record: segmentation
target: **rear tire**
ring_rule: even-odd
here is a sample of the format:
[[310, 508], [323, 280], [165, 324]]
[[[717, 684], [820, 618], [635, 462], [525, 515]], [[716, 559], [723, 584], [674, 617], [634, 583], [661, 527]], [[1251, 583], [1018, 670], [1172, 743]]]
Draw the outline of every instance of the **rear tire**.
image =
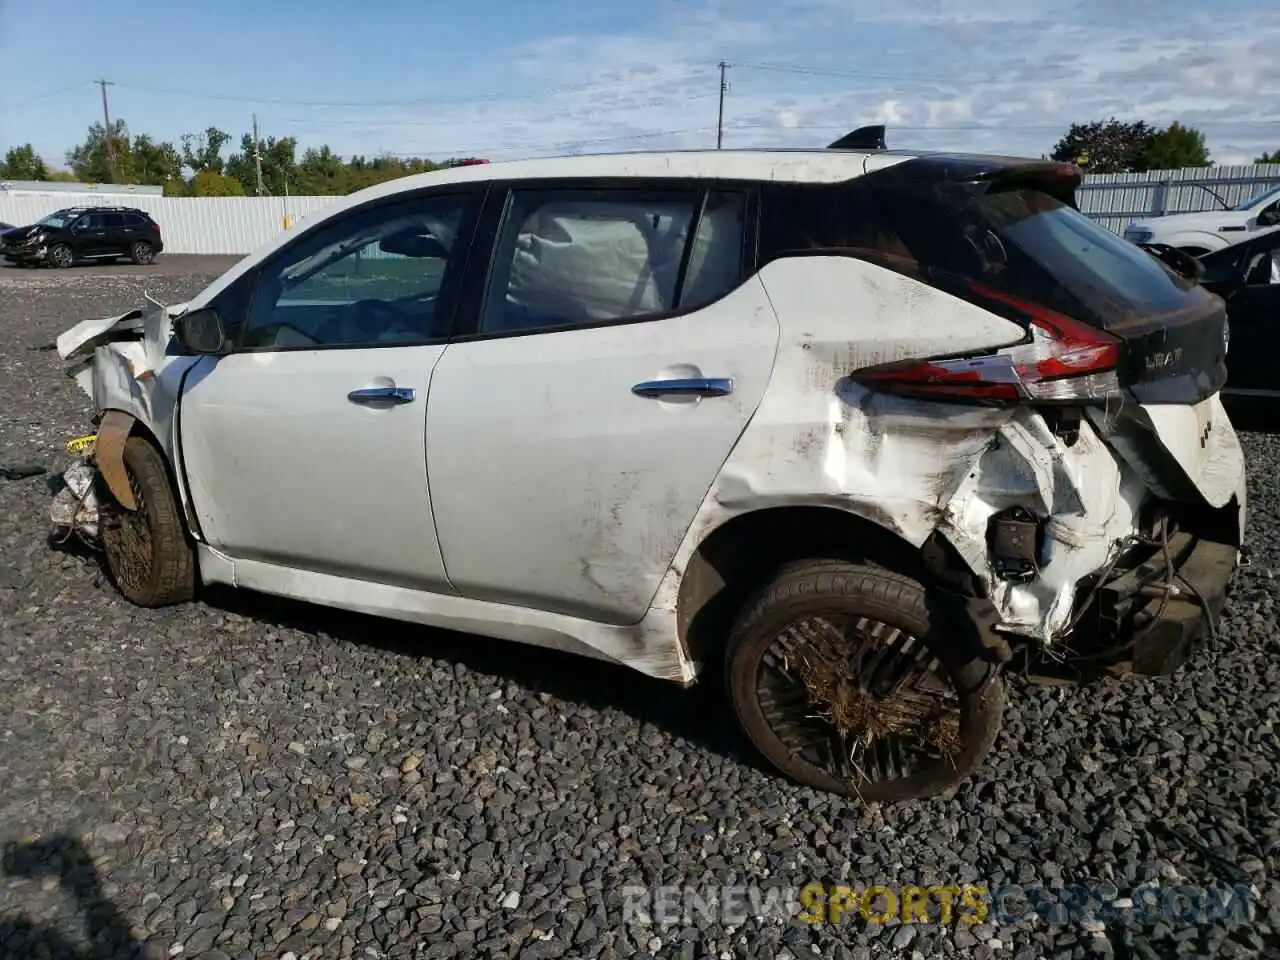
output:
[[[736, 715], [747, 736], [773, 766], [796, 781], [819, 790], [884, 803], [932, 797], [955, 789], [980, 765], [999, 733], [1004, 703], [1003, 683], [992, 665], [953, 644], [940, 644], [931, 626], [928, 594], [920, 582], [879, 567], [827, 560], [809, 560], [787, 566], [744, 607], [730, 636], [726, 651], [727, 684]], [[908, 767], [909, 755], [918, 755], [918, 764]]]
[[62, 269], [70, 268], [74, 262], [74, 254], [71, 247], [67, 244], [63, 243], [57, 243], [48, 250], [47, 257], [48, 262], [53, 268]]
[[139, 265], [151, 264], [154, 260], [154, 249], [151, 243], [144, 241], [135, 241], [130, 248], [130, 258], [134, 264]]
[[155, 446], [142, 436], [131, 436], [126, 440], [123, 457], [127, 475], [138, 507], [136, 511], [127, 511], [107, 492], [102, 499], [102, 539], [108, 567], [119, 591], [130, 602], [143, 607], [160, 607], [189, 601], [195, 594], [195, 556], [187, 537], [180, 510], [171, 485], [163, 456]]

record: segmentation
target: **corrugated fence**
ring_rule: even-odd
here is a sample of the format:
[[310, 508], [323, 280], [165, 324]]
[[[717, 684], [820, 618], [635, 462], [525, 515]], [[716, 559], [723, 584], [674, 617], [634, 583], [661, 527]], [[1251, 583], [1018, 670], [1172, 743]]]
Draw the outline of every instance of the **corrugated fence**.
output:
[[1118, 234], [1133, 219], [1180, 213], [1198, 212], [1233, 207], [1271, 188], [1280, 186], [1280, 164], [1265, 164], [1154, 171], [1132, 174], [1103, 174], [1087, 176], [1078, 193], [1081, 210]]
[[[338, 198], [323, 196], [244, 198], [176, 198], [132, 195], [126, 198], [97, 195], [36, 196], [0, 193], [0, 222], [25, 225], [72, 203], [83, 205], [121, 204], [147, 210], [162, 226], [167, 252], [194, 254], [247, 254], [306, 216], [333, 203]], [[1089, 175], [1079, 191], [1081, 210], [1118, 234], [1131, 219], [1176, 213], [1229, 208], [1280, 183], [1280, 164], [1181, 169], [1133, 174]]]

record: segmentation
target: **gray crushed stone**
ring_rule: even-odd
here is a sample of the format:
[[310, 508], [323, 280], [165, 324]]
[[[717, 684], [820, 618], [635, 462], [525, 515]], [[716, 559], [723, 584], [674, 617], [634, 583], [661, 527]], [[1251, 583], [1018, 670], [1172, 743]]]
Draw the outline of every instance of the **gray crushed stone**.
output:
[[[1280, 438], [1247, 431], [1254, 567], [1241, 573], [1216, 643], [1176, 677], [1066, 690], [1015, 686], [1003, 734], [983, 770], [953, 799], [871, 811], [790, 784], [760, 769], [728, 721], [714, 688], [685, 692], [592, 662], [257, 597], [224, 594], [163, 612], [134, 609], [114, 594], [94, 559], [47, 546], [47, 478], [0, 481], [0, 691], [0, 957], [584, 957], [1259, 957], [1280, 941], [1280, 759], [1274, 727], [1280, 714], [1280, 642], [1273, 573], [1280, 547]], [[1252, 921], [1138, 922], [1123, 910], [1057, 924], [1029, 914], [977, 924], [867, 924], [854, 913], [836, 926], [765, 917], [736, 925], [694, 910], [673, 925], [623, 921], [626, 888], [647, 884], [800, 888], [810, 883], [1014, 885], [1038, 893], [1043, 916], [1072, 889], [1110, 884], [1122, 898], [1144, 881], [1250, 889]], [[120, 312], [138, 303], [144, 279], [123, 269], [0, 273], [0, 465], [39, 462], [55, 474], [70, 462], [62, 444], [86, 430], [91, 407], [43, 345], [76, 320]], [[170, 258], [171, 267], [145, 276], [146, 287], [159, 299], [184, 300], [210, 278], [208, 265]]]

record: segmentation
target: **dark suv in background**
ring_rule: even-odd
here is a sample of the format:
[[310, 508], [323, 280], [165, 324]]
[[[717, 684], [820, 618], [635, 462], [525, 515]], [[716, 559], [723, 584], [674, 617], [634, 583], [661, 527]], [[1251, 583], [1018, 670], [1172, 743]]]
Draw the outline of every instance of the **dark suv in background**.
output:
[[0, 233], [0, 250], [5, 260], [20, 266], [43, 263], [58, 268], [65, 268], [82, 261], [112, 261], [126, 256], [137, 264], [150, 264], [163, 248], [160, 226], [145, 211], [126, 207], [95, 206], [66, 208], [50, 214], [34, 224], [10, 229]]

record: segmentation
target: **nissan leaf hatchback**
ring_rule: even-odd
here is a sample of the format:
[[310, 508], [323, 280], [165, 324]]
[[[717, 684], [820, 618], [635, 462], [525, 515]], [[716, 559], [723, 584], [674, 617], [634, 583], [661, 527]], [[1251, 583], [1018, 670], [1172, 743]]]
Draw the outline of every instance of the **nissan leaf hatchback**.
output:
[[250, 255], [185, 304], [142, 308], [68, 329], [57, 346], [100, 413], [86, 465], [96, 475], [64, 522], [98, 531], [120, 592], [144, 607], [182, 602], [213, 582], [593, 656], [681, 684], [723, 670], [732, 707], [750, 740], [777, 769], [807, 785], [878, 802], [950, 791], [977, 768], [1000, 728], [1008, 665], [1077, 678], [1085, 665], [1147, 674], [1170, 672], [1214, 626], [1243, 541], [1244, 455], [1220, 401], [1228, 334], [1222, 301], [1076, 211], [1076, 167], [1003, 157], [916, 154], [875, 148], [580, 156], [459, 167], [396, 180], [351, 195]]

